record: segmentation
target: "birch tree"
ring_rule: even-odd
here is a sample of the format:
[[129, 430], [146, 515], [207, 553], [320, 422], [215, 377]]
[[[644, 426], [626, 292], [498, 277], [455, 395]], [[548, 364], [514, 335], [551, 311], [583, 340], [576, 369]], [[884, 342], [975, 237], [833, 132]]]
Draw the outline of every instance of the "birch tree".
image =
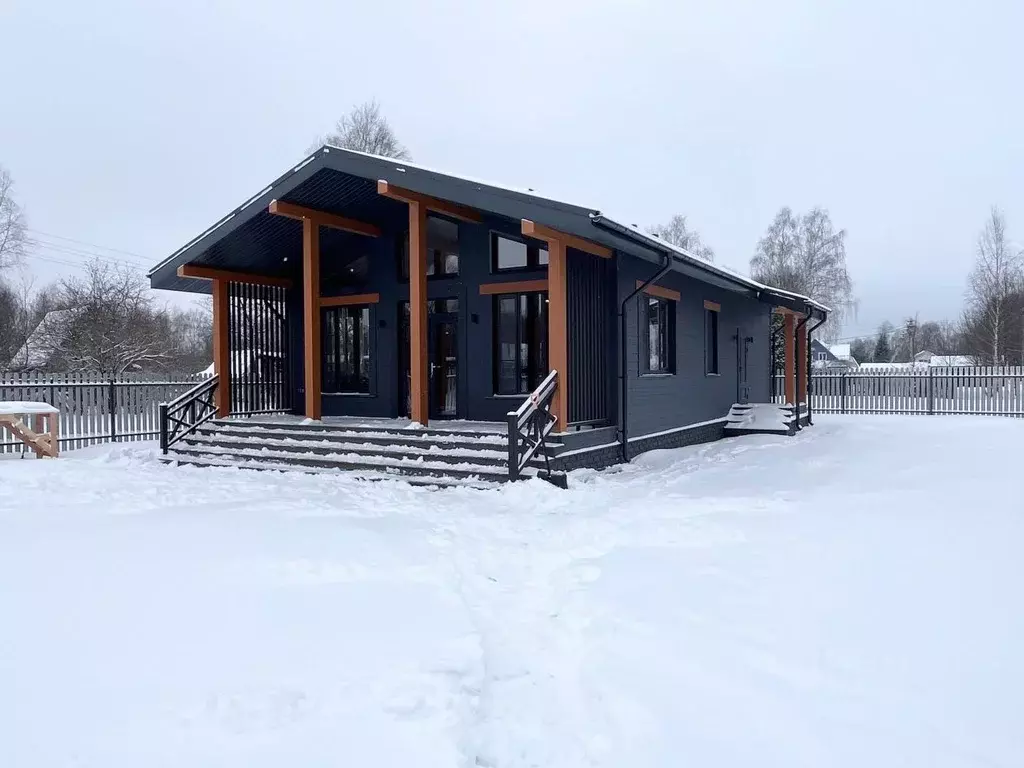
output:
[[688, 227], [686, 216], [676, 215], [666, 224], [650, 227], [648, 232], [708, 262], [714, 262], [715, 256], [713, 249], [704, 243], [699, 233]]
[[994, 206], [977, 241], [975, 264], [968, 278], [966, 324], [970, 325], [973, 337], [982, 346], [981, 353], [993, 364], [999, 365], [1005, 356], [1009, 329], [1013, 322], [1011, 311], [1017, 303], [1015, 299], [1022, 290], [1024, 282], [1024, 252], [1012, 246], [1007, 237], [1005, 215]]
[[24, 254], [26, 243], [25, 220], [23, 211], [14, 199], [13, 188], [13, 180], [8, 171], [0, 165], [0, 274], [3, 274], [6, 269], [20, 262]]
[[323, 136], [310, 148], [311, 152], [323, 145], [334, 146], [397, 159], [412, 160], [411, 155], [398, 138], [386, 117], [382, 113], [379, 103], [375, 99], [355, 106], [337, 122], [334, 131]]
[[854, 311], [853, 285], [847, 269], [845, 241], [846, 230], [835, 230], [827, 210], [817, 207], [799, 217], [788, 207], [782, 207], [759, 242], [750, 263], [753, 278], [769, 285], [805, 295], [832, 308], [829, 321], [818, 334], [824, 338], [834, 340], [845, 318]]

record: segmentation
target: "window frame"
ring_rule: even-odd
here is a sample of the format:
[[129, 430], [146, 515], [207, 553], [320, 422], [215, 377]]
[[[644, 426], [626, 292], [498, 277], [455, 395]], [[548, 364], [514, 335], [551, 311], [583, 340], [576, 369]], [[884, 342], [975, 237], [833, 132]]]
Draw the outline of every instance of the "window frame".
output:
[[[375, 383], [374, 379], [376, 347], [375, 322], [375, 304], [347, 304], [321, 308], [321, 362], [320, 391], [321, 395], [366, 397], [375, 395]], [[330, 390], [326, 388], [328, 374], [333, 372], [335, 384], [341, 381], [340, 347], [336, 342], [333, 351], [333, 363], [327, 362], [332, 358], [328, 354], [327, 343], [332, 338], [339, 338], [327, 329], [331, 326], [331, 316], [338, 318], [333, 321], [335, 329], [344, 327], [345, 315], [358, 319], [357, 329], [352, 336], [356, 344], [353, 353], [357, 366], [353, 374], [348, 378], [349, 382], [353, 381], [366, 380], [365, 388], [335, 388]], [[362, 327], [365, 312], [365, 328]], [[361, 344], [365, 340], [365, 351]]]
[[704, 301], [704, 342], [705, 376], [721, 376], [720, 353], [720, 307], [712, 302]]
[[[677, 374], [676, 316], [677, 312], [677, 301], [671, 298], [644, 292], [640, 294], [642, 306], [640, 329], [640, 376], [672, 376]], [[667, 332], [659, 334], [659, 346], [663, 347], [658, 358], [665, 357], [664, 366], [656, 369], [651, 367], [651, 312], [652, 304], [659, 305], [658, 316], [667, 321], [661, 324]]]
[[[456, 279], [461, 275], [462, 259], [462, 229], [459, 221], [432, 212], [427, 214], [426, 220], [435, 219], [455, 226], [458, 263], [458, 270], [454, 272], [438, 272], [439, 268], [443, 268], [445, 261], [443, 251], [435, 251], [433, 255], [429, 252], [429, 237], [428, 241], [428, 265], [433, 264], [434, 272], [426, 275], [428, 280]], [[407, 228], [396, 240], [397, 277], [400, 283], [409, 283], [409, 250], [410, 234]], [[429, 222], [427, 226], [429, 236]]]
[[[526, 238], [517, 236], [496, 230], [490, 230], [489, 235], [491, 274], [502, 274], [548, 270], [548, 261], [541, 263], [540, 258], [540, 252], [548, 253], [548, 248]], [[498, 239], [503, 239], [525, 245], [527, 249], [527, 264], [522, 266], [506, 267], [500, 267], [498, 263]]]
[[[530, 394], [550, 371], [550, 351], [548, 347], [548, 331], [550, 320], [548, 309], [548, 291], [521, 291], [495, 294], [492, 298], [492, 396], [496, 398], [521, 398]], [[514, 364], [516, 392], [500, 392], [502, 358], [500, 321], [502, 316], [500, 310], [501, 301], [513, 299], [516, 305], [515, 320]], [[521, 334], [523, 326], [523, 317], [520, 313], [522, 297], [539, 297], [539, 312], [535, 318], [534, 334], [539, 333], [538, 342], [539, 359], [530, 361], [529, 346], [526, 351], [527, 359], [523, 361], [522, 356], [524, 341]], [[527, 390], [519, 391], [521, 376], [524, 366], [527, 373]], [[531, 381], [531, 368], [534, 376], [535, 381]]]

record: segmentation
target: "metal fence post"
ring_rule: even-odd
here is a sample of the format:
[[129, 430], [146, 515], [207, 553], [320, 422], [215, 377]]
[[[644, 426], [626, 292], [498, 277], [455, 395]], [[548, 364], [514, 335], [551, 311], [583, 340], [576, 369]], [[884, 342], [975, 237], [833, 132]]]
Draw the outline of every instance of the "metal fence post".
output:
[[929, 366], [928, 387], [928, 415], [934, 415], [934, 367]]
[[115, 416], [116, 406], [115, 383], [112, 378], [109, 382], [108, 399], [108, 408], [110, 416], [110, 436], [111, 442], [116, 441], [116, 414]]
[[168, 403], [159, 403], [159, 440], [160, 448], [163, 454], [167, 454], [168, 448]]
[[847, 373], [844, 372], [841, 377], [841, 413], [845, 415], [847, 407], [846, 401], [847, 399]]

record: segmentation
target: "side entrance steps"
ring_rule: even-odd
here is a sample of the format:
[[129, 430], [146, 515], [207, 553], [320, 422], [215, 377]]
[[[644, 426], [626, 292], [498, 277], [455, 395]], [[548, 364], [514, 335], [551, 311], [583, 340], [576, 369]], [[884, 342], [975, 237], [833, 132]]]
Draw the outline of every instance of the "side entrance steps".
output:
[[[754, 434], [794, 435], [797, 428], [795, 406], [788, 404], [751, 403], [749, 404], [734, 404], [730, 409], [724, 431], [725, 437]], [[806, 409], [801, 409], [801, 415], [806, 413]]]
[[[195, 431], [170, 446], [163, 461], [200, 466], [231, 466], [252, 469], [305, 471], [316, 473], [343, 470], [367, 480], [400, 479], [419, 485], [489, 488], [508, 481], [508, 442], [506, 434], [433, 428], [415, 429], [385, 424], [345, 425], [252, 422], [242, 419], [215, 419], [199, 426]], [[544, 456], [537, 455], [523, 470], [522, 477], [543, 476]]]

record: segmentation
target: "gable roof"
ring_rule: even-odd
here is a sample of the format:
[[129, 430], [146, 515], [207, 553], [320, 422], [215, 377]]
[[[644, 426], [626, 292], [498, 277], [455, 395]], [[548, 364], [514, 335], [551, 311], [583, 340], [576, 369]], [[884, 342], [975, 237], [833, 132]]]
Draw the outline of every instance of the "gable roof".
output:
[[52, 310], [47, 312], [29, 335], [24, 343], [10, 360], [7, 367], [11, 370], [28, 370], [44, 368], [48, 365], [53, 354], [53, 335], [60, 331], [62, 324], [73, 320], [82, 310], [78, 308]]
[[[246, 262], [262, 273], [280, 276], [294, 276], [298, 260], [283, 264], [279, 253], [298, 249], [298, 232], [291, 221], [268, 213], [269, 202], [277, 199], [369, 221], [403, 223], [406, 215], [405, 205], [376, 194], [377, 180], [514, 220], [529, 219], [657, 264], [669, 260], [673, 270], [729, 290], [742, 292], [768, 302], [824, 318], [829, 308], [805, 296], [765, 285], [738, 273], [703, 260], [684, 249], [623, 224], [594, 207], [572, 203], [524, 190], [431, 169], [422, 165], [324, 145], [151, 269], [148, 274], [153, 288], [209, 293], [209, 282], [179, 277], [176, 269], [187, 262], [219, 267]], [[321, 236], [326, 239], [352, 237], [329, 229]]]

